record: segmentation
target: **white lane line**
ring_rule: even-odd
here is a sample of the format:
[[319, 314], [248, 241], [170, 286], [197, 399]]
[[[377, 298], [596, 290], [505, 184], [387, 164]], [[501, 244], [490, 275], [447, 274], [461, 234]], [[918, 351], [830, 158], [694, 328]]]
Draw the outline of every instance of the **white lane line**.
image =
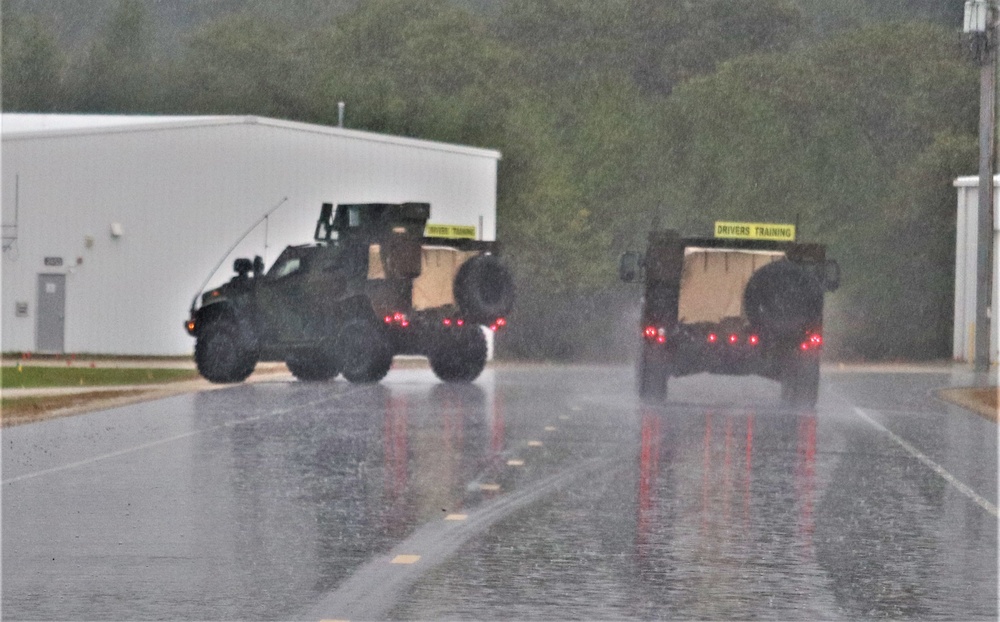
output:
[[266, 414], [239, 420], [230, 421], [213, 427], [196, 430], [112, 452], [95, 456], [82, 460], [14, 477], [0, 481], [1, 486], [87, 465], [139, 451], [160, 445], [169, 443], [203, 433], [253, 422], [268, 417], [282, 415], [297, 409], [318, 405], [334, 398], [325, 398], [299, 406], [292, 407]]
[[864, 410], [858, 407], [852, 408], [856, 414], [875, 428], [885, 433], [915, 458], [939, 475], [946, 481], [996, 518], [998, 514], [997, 506], [991, 503], [955, 477], [950, 473], [906, 441], [869, 416]]

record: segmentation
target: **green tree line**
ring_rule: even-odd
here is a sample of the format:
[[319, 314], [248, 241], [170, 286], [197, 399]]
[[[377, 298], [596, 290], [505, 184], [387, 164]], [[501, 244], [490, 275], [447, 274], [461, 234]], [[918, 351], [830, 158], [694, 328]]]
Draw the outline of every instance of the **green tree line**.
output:
[[[693, 3], [676, 0], [374, 0], [188, 3], [109, 0], [100, 22], [68, 43], [55, 10], [33, 10], [27, 0], [5, 0], [3, 10], [3, 108], [7, 111], [169, 114], [250, 114], [335, 125], [338, 101], [346, 101], [350, 128], [500, 149], [498, 194], [498, 231], [518, 280], [519, 301], [502, 349], [510, 356], [558, 360], [625, 358], [635, 346], [639, 290], [616, 282], [617, 255], [628, 248], [640, 248], [653, 219], [690, 235], [708, 234], [715, 219], [800, 222], [800, 238], [824, 242], [843, 267], [843, 289], [828, 297], [827, 352], [846, 358], [941, 358], [950, 353], [956, 176], [976, 172], [977, 70], [959, 43], [960, 12], [935, 2], [913, 0], [904, 12], [887, 0], [703, 0]], [[171, 23], [172, 43], [165, 46], [161, 10], [203, 6]]]

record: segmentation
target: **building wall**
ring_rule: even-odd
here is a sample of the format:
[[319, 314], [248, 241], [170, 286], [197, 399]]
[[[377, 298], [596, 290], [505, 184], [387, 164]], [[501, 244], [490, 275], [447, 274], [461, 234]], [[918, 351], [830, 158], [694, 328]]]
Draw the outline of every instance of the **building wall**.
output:
[[[233, 118], [230, 122], [190, 123], [71, 132], [8, 134], [3, 137], [2, 208], [4, 225], [17, 221], [17, 240], [2, 255], [2, 350], [35, 351], [39, 274], [66, 274], [65, 352], [105, 354], [175, 355], [192, 353], [194, 341], [181, 328], [192, 300], [224, 252], [271, 208], [288, 199], [227, 258], [208, 284], [215, 285], [229, 278], [234, 257], [262, 254], [269, 266], [286, 245], [310, 242], [321, 203], [429, 201], [432, 223], [476, 225], [483, 239], [494, 239], [497, 152], [380, 136], [362, 132], [251, 118]], [[45, 257], [62, 257], [62, 267], [45, 267]], [[18, 303], [28, 303], [27, 317], [15, 316]], [[121, 224], [122, 236], [112, 236], [111, 223]]]
[[[956, 261], [954, 330], [953, 341], [953, 358], [957, 361], [972, 362], [975, 357], [976, 297], [977, 283], [978, 191], [978, 177], [962, 177], [955, 181], [957, 193]], [[1000, 345], [997, 316], [1000, 287], [1000, 237], [997, 233], [1000, 222], [1000, 189], [995, 193], [994, 222], [993, 274], [991, 332], [991, 361], [997, 362]], [[1000, 176], [994, 179], [995, 187], [1000, 188]]]

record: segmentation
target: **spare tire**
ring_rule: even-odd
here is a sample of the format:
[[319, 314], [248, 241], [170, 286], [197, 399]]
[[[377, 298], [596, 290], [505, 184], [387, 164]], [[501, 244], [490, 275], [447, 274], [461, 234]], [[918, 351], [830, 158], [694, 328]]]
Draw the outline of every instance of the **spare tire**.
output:
[[751, 325], [760, 330], [773, 334], [789, 335], [799, 333], [816, 325], [822, 320], [823, 289], [812, 273], [802, 266], [787, 260], [781, 260], [767, 265], [757, 270], [751, 277], [744, 291], [743, 298], [744, 312]]
[[515, 296], [513, 278], [509, 270], [495, 255], [479, 255], [468, 260], [460, 267], [454, 282], [454, 293], [456, 301], [467, 319], [474, 322], [487, 324], [507, 314], [512, 308]]

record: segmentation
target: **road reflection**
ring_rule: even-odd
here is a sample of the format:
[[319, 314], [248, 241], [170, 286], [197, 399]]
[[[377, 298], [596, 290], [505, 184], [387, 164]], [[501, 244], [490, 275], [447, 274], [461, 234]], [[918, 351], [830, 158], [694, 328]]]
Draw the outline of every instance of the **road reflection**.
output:
[[[817, 419], [815, 411], [795, 413], [715, 408], [664, 411], [662, 407], [640, 405], [639, 414], [638, 467], [634, 553], [637, 579], [648, 589], [642, 596], [672, 610], [710, 618], [744, 616], [751, 611], [781, 611], [802, 593], [786, 580], [784, 589], [774, 590], [767, 570], [793, 565], [809, 567], [816, 562], [813, 544], [816, 485]], [[768, 603], [759, 602], [767, 594]]]
[[[266, 594], [302, 590], [311, 594], [328, 592], [374, 555], [385, 552], [425, 522], [468, 511], [497, 492], [484, 491], [469, 482], [493, 481], [502, 464], [506, 435], [503, 404], [490, 385], [415, 385], [350, 387], [337, 383], [284, 383], [244, 388], [245, 414], [242, 420], [225, 423], [227, 411], [231, 419], [233, 394], [206, 391], [195, 399], [194, 418], [204, 427], [219, 427], [223, 433], [197, 436], [197, 455], [210, 460], [216, 467], [203, 471], [197, 487], [215, 491], [202, 507], [191, 531], [205, 549], [214, 549], [238, 571], [226, 581], [242, 581], [244, 590]], [[253, 611], [238, 605], [226, 615], [253, 616]], [[220, 587], [206, 568], [205, 580]], [[284, 409], [285, 415], [259, 415]], [[272, 589], [277, 582], [286, 585], [281, 591]]]

